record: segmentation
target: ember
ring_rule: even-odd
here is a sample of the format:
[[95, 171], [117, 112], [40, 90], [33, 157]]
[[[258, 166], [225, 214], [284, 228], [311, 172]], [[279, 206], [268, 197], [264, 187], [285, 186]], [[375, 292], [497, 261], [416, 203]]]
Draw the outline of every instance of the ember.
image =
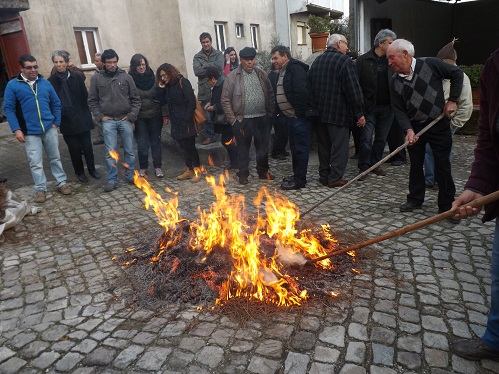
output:
[[[199, 218], [191, 223], [179, 216], [177, 194], [167, 189], [173, 196], [168, 202], [152, 189], [148, 182], [136, 172], [135, 183], [146, 195], [144, 201], [146, 208], [154, 211], [164, 231], [152, 247], [126, 252], [118, 259], [124, 265], [143, 266], [147, 262], [152, 271], [160, 271], [161, 275], [149, 278], [150, 284], [144, 287], [148, 296], [154, 296], [171, 301], [181, 300], [185, 302], [208, 302], [214, 299], [221, 307], [233, 298], [243, 298], [281, 306], [301, 305], [310, 296], [317, 295], [335, 297], [337, 292], [327, 288], [326, 282], [304, 285], [310, 277], [304, 277], [306, 273], [322, 274], [323, 278], [337, 277], [339, 273], [352, 269], [353, 257], [344, 255], [338, 258], [335, 265], [328, 259], [315, 263], [316, 268], [310, 266], [299, 268], [286, 266], [290, 263], [295, 264], [301, 259], [303, 264], [307, 258], [317, 258], [339, 247], [328, 226], [322, 226], [320, 231], [309, 229], [297, 230], [296, 225], [300, 215], [296, 205], [283, 197], [272, 195], [263, 187], [254, 201], [258, 209], [256, 218], [246, 216], [244, 195], [226, 195], [224, 175], [217, 178], [207, 175], [206, 180], [211, 186], [216, 198], [208, 211], [198, 209]], [[179, 290], [179, 278], [189, 282], [189, 286]]]

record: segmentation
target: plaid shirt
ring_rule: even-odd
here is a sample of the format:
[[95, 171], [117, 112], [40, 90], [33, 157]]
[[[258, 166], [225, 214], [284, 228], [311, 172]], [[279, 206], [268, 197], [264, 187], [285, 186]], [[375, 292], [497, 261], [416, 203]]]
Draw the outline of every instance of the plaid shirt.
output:
[[344, 126], [351, 126], [353, 113], [357, 119], [363, 116], [364, 105], [362, 91], [358, 81], [356, 70], [351, 59], [334, 48], [328, 48], [323, 54], [316, 58], [311, 67], [308, 73], [308, 77], [313, 101], [320, 114], [321, 122]]

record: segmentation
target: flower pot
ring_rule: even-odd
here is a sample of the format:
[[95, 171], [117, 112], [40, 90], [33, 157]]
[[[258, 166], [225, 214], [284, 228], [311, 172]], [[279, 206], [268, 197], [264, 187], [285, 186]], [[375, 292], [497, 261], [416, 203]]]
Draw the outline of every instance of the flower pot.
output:
[[329, 36], [329, 32], [324, 32], [326, 33], [311, 33], [309, 34], [312, 40], [312, 52], [324, 51], [328, 47], [326, 46], [327, 40]]

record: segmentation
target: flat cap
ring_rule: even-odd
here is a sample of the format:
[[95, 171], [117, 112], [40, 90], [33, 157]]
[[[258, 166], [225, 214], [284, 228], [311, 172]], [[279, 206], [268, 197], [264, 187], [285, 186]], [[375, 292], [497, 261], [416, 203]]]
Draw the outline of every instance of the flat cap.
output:
[[249, 59], [251, 59], [255, 57], [256, 55], [256, 51], [254, 48], [250, 47], [244, 47], [239, 53], [240, 58]]

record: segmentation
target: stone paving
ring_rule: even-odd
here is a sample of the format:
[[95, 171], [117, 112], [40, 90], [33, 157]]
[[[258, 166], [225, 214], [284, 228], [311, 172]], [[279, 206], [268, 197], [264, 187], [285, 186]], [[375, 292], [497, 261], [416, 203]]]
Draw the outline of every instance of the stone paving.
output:
[[[362, 272], [337, 288], [342, 296], [332, 308], [314, 300], [297, 309], [287, 309], [266, 319], [256, 317], [244, 326], [219, 313], [196, 310], [196, 305], [174, 304], [159, 311], [133, 308], [108, 291], [124, 270], [111, 259], [132, 244], [142, 232], [158, 226], [154, 213], [145, 209], [142, 202], [143, 194], [137, 187], [122, 182], [117, 190], [107, 194], [102, 191], [103, 181], [80, 184], [73, 175], [66, 147], [61, 137], [60, 146], [74, 195], [64, 197], [56, 192], [50, 175], [50, 192], [40, 214], [27, 217], [16, 228], [5, 233], [5, 240], [0, 246], [0, 373], [236, 373], [342, 373], [390, 374], [395, 373], [499, 373], [499, 364], [491, 361], [470, 362], [453, 355], [449, 348], [453, 341], [482, 335], [489, 305], [489, 269], [493, 224], [483, 225], [477, 217], [455, 226], [445, 221], [361, 250], [377, 253], [362, 261]], [[398, 208], [407, 193], [408, 165], [394, 167], [387, 165], [388, 176], [382, 177], [372, 175], [363, 182], [357, 182], [310, 213], [309, 220], [374, 237], [437, 214], [437, 191], [429, 189], [423, 209], [410, 213], [400, 213]], [[179, 206], [183, 216], [196, 217], [196, 206], [208, 207], [214, 197], [205, 181], [196, 184], [174, 179], [183, 169], [180, 157], [164, 143], [164, 179], [149, 178], [152, 186], [161, 194], [166, 186], [179, 193]], [[13, 138], [5, 123], [0, 125], [0, 175], [8, 178], [7, 186], [21, 199], [32, 199], [32, 182], [23, 147]], [[333, 191], [320, 185], [317, 179], [317, 154], [312, 152], [307, 189], [283, 193], [304, 211]], [[248, 203], [263, 184], [277, 191], [282, 177], [290, 173], [290, 161], [272, 161], [271, 168], [276, 177], [275, 182], [259, 181], [253, 169], [249, 185], [239, 186], [234, 178], [227, 183], [227, 193], [244, 193]], [[453, 163], [457, 188], [460, 192], [469, 171], [475, 137], [456, 136]], [[105, 175], [103, 145], [94, 147], [99, 171]], [[357, 174], [356, 162], [350, 159], [346, 177], [351, 178]], [[211, 167], [213, 174], [221, 172], [221, 167]]]

